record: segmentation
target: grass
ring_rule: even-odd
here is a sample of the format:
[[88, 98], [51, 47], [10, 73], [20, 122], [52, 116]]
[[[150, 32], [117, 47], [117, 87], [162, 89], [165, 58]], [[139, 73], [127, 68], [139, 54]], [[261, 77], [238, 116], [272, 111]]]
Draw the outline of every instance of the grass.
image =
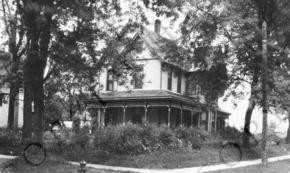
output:
[[231, 169], [224, 170], [211, 172], [212, 173], [246, 173], [244, 172], [251, 173], [285, 173], [289, 172], [290, 168], [290, 160], [284, 160], [286, 161], [282, 161], [269, 163], [268, 167], [266, 167], [266, 168], [261, 165], [252, 166], [239, 168]]
[[[66, 161], [59, 157], [52, 156], [50, 155], [44, 163], [38, 166], [32, 166], [26, 163], [22, 157], [17, 158], [12, 160], [10, 160], [4, 163], [0, 166], [0, 172], [3, 173], [78, 173], [79, 166], [70, 164], [66, 162]], [[106, 170], [95, 169], [87, 167], [86, 172], [89, 173], [119, 173], [118, 171]], [[125, 173], [127, 172], [123, 172], [121, 173]]]
[[[156, 152], [142, 154], [133, 156], [134, 155], [110, 155], [103, 152], [96, 154], [89, 154], [85, 155], [85, 160], [89, 163], [101, 164], [113, 166], [130, 167], [138, 168], [161, 169], [169, 169], [189, 167], [218, 164], [222, 163], [219, 157], [219, 153], [220, 147], [215, 147], [205, 146], [200, 150], [184, 149], [160, 151]], [[290, 151], [290, 147], [284, 144], [279, 146], [274, 145], [269, 148], [269, 157], [284, 155], [288, 153], [285, 151]], [[242, 160], [251, 160], [260, 158], [260, 152], [258, 148], [252, 148], [248, 149], [242, 148], [243, 155]], [[79, 154], [73, 155], [66, 155], [65, 158], [69, 160], [77, 161], [81, 160]]]
[[[137, 168], [160, 169], [169, 169], [190, 167], [219, 164], [221, 163], [219, 156], [220, 147], [203, 146], [201, 150], [185, 149], [159, 151], [155, 152], [136, 155], [112, 155], [105, 152], [99, 152], [95, 153], [83, 154], [79, 151], [76, 151], [72, 153], [64, 153], [60, 156], [58, 156], [58, 160], [62, 160], [63, 165], [65, 160], [80, 162], [79, 161], [83, 158], [89, 163], [101, 164], [113, 166], [130, 167]], [[290, 145], [282, 144], [280, 146], [272, 145], [269, 149], [269, 157], [285, 155], [290, 151]], [[242, 148], [243, 154], [242, 160], [249, 160], [256, 159], [260, 158], [260, 151], [257, 147], [248, 149]], [[56, 163], [52, 160], [48, 160], [49, 161], [45, 163], [54, 164]], [[16, 172], [18, 169], [17, 165], [14, 164]], [[9, 151], [6, 147], [6, 152]], [[55, 166], [62, 166], [57, 164]], [[68, 166], [68, 168], [73, 166]]]

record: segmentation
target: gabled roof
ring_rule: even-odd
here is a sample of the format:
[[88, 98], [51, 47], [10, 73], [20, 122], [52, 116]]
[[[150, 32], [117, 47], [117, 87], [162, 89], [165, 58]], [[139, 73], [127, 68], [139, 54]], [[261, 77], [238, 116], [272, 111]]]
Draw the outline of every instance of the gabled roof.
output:
[[142, 40], [143, 40], [147, 47], [151, 49], [157, 56], [163, 60], [166, 55], [166, 53], [163, 49], [162, 51], [162, 47], [166, 46], [166, 43], [171, 41], [163, 37], [155, 32], [149, 30], [145, 27], [141, 27], [140, 32], [139, 30], [138, 34]]
[[[146, 46], [151, 52], [153, 57], [151, 58], [157, 58], [166, 63], [179, 68], [186, 71], [190, 71], [186, 68], [180, 66], [182, 65], [175, 63], [171, 62], [166, 59], [168, 49], [165, 48], [168, 47], [169, 44], [173, 44], [172, 40], [166, 39], [168, 38], [163, 37], [155, 32], [150, 30], [143, 26], [140, 26], [138, 31], [133, 38], [133, 42], [139, 39], [139, 38], [144, 42]], [[122, 50], [126, 51], [127, 49], [126, 45], [125, 48]]]

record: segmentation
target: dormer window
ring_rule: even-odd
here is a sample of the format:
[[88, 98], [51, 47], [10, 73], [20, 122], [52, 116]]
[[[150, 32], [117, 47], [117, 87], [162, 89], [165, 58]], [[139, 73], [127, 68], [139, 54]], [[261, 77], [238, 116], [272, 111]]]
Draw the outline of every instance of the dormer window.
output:
[[141, 40], [140, 38], [136, 41], [135, 46], [135, 48], [137, 53], [141, 53], [143, 50], [143, 40]]
[[109, 70], [107, 74], [107, 89], [106, 87], [107, 91], [113, 91], [114, 89], [114, 76], [113, 71]]

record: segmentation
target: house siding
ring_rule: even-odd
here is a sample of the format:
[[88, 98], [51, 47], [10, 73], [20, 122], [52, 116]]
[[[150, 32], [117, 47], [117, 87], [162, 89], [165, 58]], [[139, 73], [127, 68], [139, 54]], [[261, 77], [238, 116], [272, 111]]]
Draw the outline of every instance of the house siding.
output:
[[170, 91], [177, 93], [177, 88], [178, 78], [177, 74], [175, 70], [173, 70], [172, 79], [172, 90]]
[[181, 88], [181, 94], [185, 94], [186, 92], [186, 77], [184, 73], [182, 75]]
[[[17, 123], [17, 127], [22, 127], [23, 123], [23, 92], [20, 92], [19, 97], [19, 101], [17, 110], [15, 110], [15, 117], [17, 117], [17, 120], [15, 120], [15, 123]], [[0, 127], [7, 127], [8, 119], [8, 112], [9, 104], [7, 103], [3, 103], [1, 107], [0, 105]], [[1, 89], [1, 92], [8, 93], [9, 93], [9, 89]], [[9, 103], [9, 100], [8, 101]], [[17, 114], [19, 115], [16, 115]]]
[[168, 76], [168, 72], [167, 71], [163, 71], [162, 69], [162, 80], [161, 84], [162, 82], [161, 86], [162, 84], [161, 89], [166, 90], [167, 90], [167, 84]]
[[156, 89], [160, 89], [161, 71], [161, 64], [160, 60], [156, 59], [151, 59], [153, 60], [149, 60], [145, 61], [143, 71], [144, 69], [144, 72], [145, 76], [143, 81], [144, 83], [143, 89], [149, 90]]

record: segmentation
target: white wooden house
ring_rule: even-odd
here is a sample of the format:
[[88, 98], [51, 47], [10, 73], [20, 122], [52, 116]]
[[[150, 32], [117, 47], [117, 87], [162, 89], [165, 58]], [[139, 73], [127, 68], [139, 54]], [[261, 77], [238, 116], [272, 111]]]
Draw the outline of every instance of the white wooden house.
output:
[[[169, 62], [164, 59], [165, 54], [161, 49], [163, 42], [165, 38], [160, 35], [161, 25], [160, 20], [155, 20], [155, 31], [151, 31], [145, 27], [140, 27], [140, 29], [135, 35], [133, 39], [141, 48], [136, 55], [136, 63], [143, 65], [143, 72], [144, 78], [138, 79], [143, 81], [135, 81], [127, 87], [119, 84], [110, 69], [103, 69], [99, 75], [99, 79], [102, 87], [99, 92], [99, 98], [91, 98], [83, 101], [91, 111], [100, 126], [123, 124], [127, 122], [138, 123], [155, 123], [158, 125], [167, 125], [173, 127], [179, 126], [200, 127], [210, 131], [216, 131], [222, 129], [225, 125], [225, 120], [230, 114], [222, 111], [218, 108], [209, 110], [204, 107], [205, 103], [205, 99], [201, 93], [201, 88], [196, 84], [195, 89], [190, 91], [186, 88], [190, 81], [187, 80], [188, 75], [191, 71], [180, 67], [180, 66]], [[132, 79], [132, 75], [127, 78]]]

